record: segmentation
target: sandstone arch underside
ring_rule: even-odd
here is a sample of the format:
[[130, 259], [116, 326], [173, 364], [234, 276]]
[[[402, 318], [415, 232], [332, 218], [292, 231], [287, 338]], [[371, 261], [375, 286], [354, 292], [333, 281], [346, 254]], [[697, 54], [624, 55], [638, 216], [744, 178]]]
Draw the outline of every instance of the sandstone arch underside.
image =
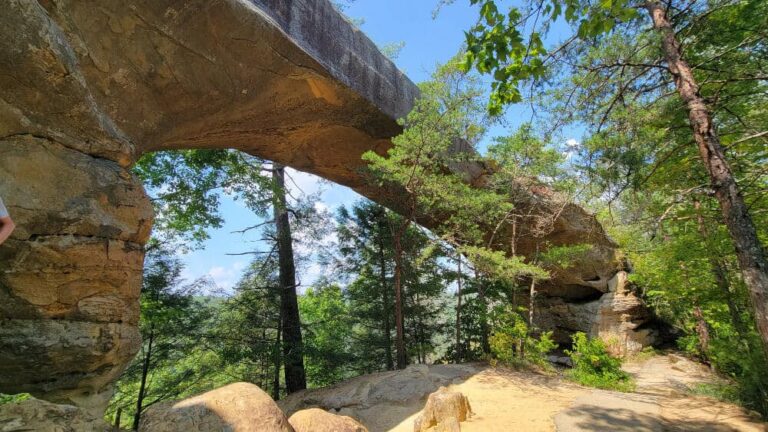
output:
[[[374, 200], [386, 201], [386, 192], [366, 183], [360, 172], [360, 155], [371, 148], [383, 152], [400, 129], [395, 120], [407, 114], [418, 92], [416, 86], [387, 59], [366, 36], [349, 24], [326, 0], [8, 0], [0, 18], [0, 192], [18, 226], [10, 240], [0, 247], [0, 393], [30, 392], [41, 398], [78, 404], [97, 411], [104, 408], [112, 384], [141, 345], [137, 327], [143, 252], [152, 224], [152, 209], [141, 185], [130, 172], [131, 165], [141, 153], [163, 149], [204, 148], [236, 148], [343, 184]], [[622, 349], [640, 346], [649, 334], [640, 327], [648, 317], [642, 304], [626, 286], [617, 249], [592, 216], [572, 204], [563, 210], [549, 239], [555, 244], [591, 242], [595, 247], [573, 270], [558, 276], [546, 286], [541, 315], [546, 325], [565, 334], [576, 330], [618, 335]], [[547, 199], [528, 192], [525, 205]], [[480, 167], [465, 167], [472, 176], [482, 174]]]

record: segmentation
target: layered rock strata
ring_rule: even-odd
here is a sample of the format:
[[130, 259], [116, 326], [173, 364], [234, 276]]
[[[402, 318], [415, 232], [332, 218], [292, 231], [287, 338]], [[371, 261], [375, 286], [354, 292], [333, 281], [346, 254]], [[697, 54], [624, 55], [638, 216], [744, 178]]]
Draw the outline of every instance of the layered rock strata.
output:
[[[391, 145], [390, 138], [401, 131], [395, 120], [409, 113], [418, 88], [385, 57], [367, 37], [345, 20], [327, 0], [11, 0], [4, 3], [0, 24], [0, 193], [19, 227], [8, 242], [0, 246], [0, 393], [27, 391], [47, 400], [79, 404], [97, 413], [104, 408], [112, 384], [139, 347], [137, 321], [143, 250], [152, 223], [151, 206], [139, 182], [130, 174], [130, 166], [143, 153], [163, 149], [234, 148], [330, 179], [386, 205], [393, 192], [366, 181], [360, 155], [369, 150], [384, 152]], [[546, 238], [551, 244], [589, 243], [596, 246], [567, 272], [560, 272], [543, 289], [555, 299], [607, 294], [609, 281], [622, 267], [615, 247], [592, 216], [576, 205], [561, 208]], [[513, 194], [522, 207], [544, 205], [548, 196], [526, 186]], [[471, 165], [459, 167], [473, 183], [487, 172], [484, 167]], [[590, 326], [606, 315], [584, 316]], [[517, 252], [524, 253], [533, 246], [521, 243]]]

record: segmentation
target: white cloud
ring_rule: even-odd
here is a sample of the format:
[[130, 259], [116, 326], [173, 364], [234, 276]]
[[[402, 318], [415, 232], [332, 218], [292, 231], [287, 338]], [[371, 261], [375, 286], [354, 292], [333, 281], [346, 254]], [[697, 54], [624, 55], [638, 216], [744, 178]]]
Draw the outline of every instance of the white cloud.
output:
[[237, 261], [226, 267], [220, 266], [215, 266], [210, 268], [206, 275], [214, 282], [219, 289], [228, 291], [231, 290], [240, 278], [245, 267], [245, 263], [242, 261]]
[[576, 139], [572, 138], [565, 141], [565, 150], [562, 154], [566, 160], [570, 160], [578, 151], [581, 145]]

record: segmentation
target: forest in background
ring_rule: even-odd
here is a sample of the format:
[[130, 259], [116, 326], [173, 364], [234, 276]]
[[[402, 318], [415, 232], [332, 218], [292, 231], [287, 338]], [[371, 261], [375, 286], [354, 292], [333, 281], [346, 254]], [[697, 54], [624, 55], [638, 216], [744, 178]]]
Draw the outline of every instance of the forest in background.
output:
[[[732, 383], [700, 390], [768, 414], [768, 380], [759, 275], [767, 236], [768, 144], [766, 51], [768, 7], [764, 1], [652, 2], [638, 6], [625, 2], [534, 2], [506, 11], [494, 1], [470, 0], [478, 6], [478, 25], [467, 32], [467, 49], [420, 86], [423, 93], [388, 155], [366, 154], [373, 181], [404, 188], [399, 215], [365, 199], [330, 215], [314, 204], [318, 197], [291, 195], [284, 167], [229, 150], [199, 150], [150, 153], [134, 167], [154, 201], [157, 217], [153, 240], [148, 247], [142, 298], [142, 349], [119, 382], [107, 416], [113, 420], [119, 408], [124, 427], [134, 424], [143, 410], [161, 401], [183, 397], [236, 381], [254, 382], [277, 399], [302, 388], [326, 386], [357, 375], [423, 363], [486, 360], [545, 366], [544, 355], [556, 345], [535, 326], [536, 281], [546, 280], [554, 269], [564, 269], [586, 247], [555, 248], [541, 243], [541, 254], [526, 258], [497, 252], [483, 235], [488, 227], [507, 222], [538, 228], [526, 234], [541, 239], [551, 228], [544, 217], [516, 213], [509, 196], [521, 179], [550, 190], [557, 202], [576, 202], [595, 213], [632, 264], [631, 280], [657, 315], [674, 330], [678, 349], [707, 363]], [[253, 210], [254, 226], [242, 227], [263, 237], [247, 270], [231, 294], [217, 295], [207, 280], [183, 281], [177, 251], [198, 246], [209, 228], [220, 226], [224, 217], [218, 209], [222, 193], [236, 198]], [[508, 103], [528, 103], [536, 108], [532, 121], [502, 137], [485, 137], [486, 128], [500, 120]], [[454, 163], [479, 162], [497, 167], [487, 189], [476, 191], [444, 168]], [[329, 276], [307, 287], [297, 286], [296, 274], [317, 260]], [[588, 130], [579, 148], [566, 147], [557, 131], [576, 122]], [[548, 27], [564, 22], [573, 26], [574, 35], [554, 47], [543, 43]], [[457, 137], [479, 150], [481, 141], [489, 144], [476, 154], [447, 154]], [[452, 213], [427, 231], [416, 224], [430, 215]], [[594, 352], [589, 341], [575, 340], [575, 352]], [[701, 156], [714, 149], [728, 169]], [[484, 74], [491, 74], [492, 91], [486, 90]]]

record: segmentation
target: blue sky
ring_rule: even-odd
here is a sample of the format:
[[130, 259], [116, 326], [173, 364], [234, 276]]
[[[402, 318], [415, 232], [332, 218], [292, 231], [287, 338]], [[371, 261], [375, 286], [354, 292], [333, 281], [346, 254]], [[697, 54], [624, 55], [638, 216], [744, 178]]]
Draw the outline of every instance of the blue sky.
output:
[[[439, 0], [355, 0], [344, 12], [351, 17], [363, 19], [362, 30], [375, 42], [380, 45], [403, 41], [405, 45], [395, 62], [415, 83], [426, 80], [435, 66], [448, 60], [457, 53], [463, 41], [463, 32], [473, 24], [477, 16], [477, 10], [469, 6], [467, 0], [459, 0], [442, 8], [437, 18], [433, 20], [433, 12]], [[226, 222], [223, 227], [209, 232], [211, 238], [205, 242], [202, 248], [181, 256], [186, 266], [184, 276], [189, 280], [204, 276], [210, 277], [221, 290], [229, 290], [237, 281], [249, 261], [249, 256], [231, 256], [226, 254], [258, 249], [256, 234], [246, 235], [231, 233], [256, 223], [255, 216], [243, 206], [227, 197], [222, 197], [221, 212]], [[293, 171], [289, 173], [296, 183], [288, 187], [298, 188], [307, 193], [321, 192], [321, 205], [332, 211], [340, 205], [349, 205], [361, 197], [347, 188], [325, 182], [318, 184], [317, 178], [308, 174]], [[514, 128], [529, 118], [529, 113], [524, 106], [510, 107], [506, 117], [508, 128]], [[305, 288], [319, 275], [320, 267], [314, 264], [310, 264], [304, 268], [300, 268], [297, 276]], [[500, 126], [489, 130], [489, 136], [499, 135], [505, 132]]]

